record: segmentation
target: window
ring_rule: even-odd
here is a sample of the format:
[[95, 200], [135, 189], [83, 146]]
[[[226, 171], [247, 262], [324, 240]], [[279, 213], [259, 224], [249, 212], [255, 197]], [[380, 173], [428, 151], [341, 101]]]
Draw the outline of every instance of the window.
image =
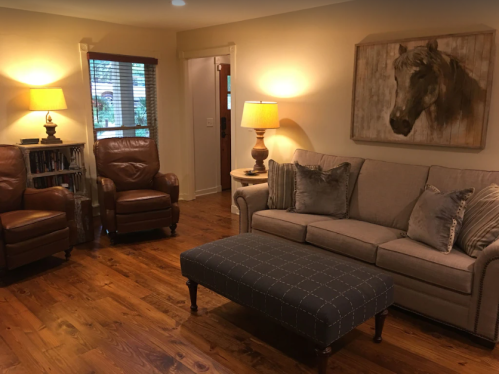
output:
[[158, 60], [151, 58], [88, 52], [91, 88], [91, 95], [93, 115], [94, 140], [113, 137], [149, 137], [157, 140], [157, 111], [156, 88], [156, 67]]

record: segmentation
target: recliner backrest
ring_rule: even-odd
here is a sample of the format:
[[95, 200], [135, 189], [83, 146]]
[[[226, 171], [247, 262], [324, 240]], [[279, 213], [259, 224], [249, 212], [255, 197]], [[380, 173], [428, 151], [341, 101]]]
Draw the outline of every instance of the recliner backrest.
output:
[[153, 183], [153, 179], [160, 169], [158, 150], [154, 140], [147, 138], [110, 138], [97, 141], [94, 145], [94, 153], [96, 161], [97, 174], [102, 177], [109, 178], [115, 183], [117, 191], [121, 191], [145, 189], [152, 189]]
[[26, 188], [26, 170], [22, 152], [18, 147], [9, 145], [0, 145], [0, 213], [16, 210], [19, 210], [23, 208], [23, 195]]

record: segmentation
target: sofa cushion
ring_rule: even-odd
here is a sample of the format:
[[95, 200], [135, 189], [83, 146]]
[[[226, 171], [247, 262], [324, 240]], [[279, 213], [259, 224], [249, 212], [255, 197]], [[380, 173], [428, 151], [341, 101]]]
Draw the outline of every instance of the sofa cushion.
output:
[[314, 245], [351, 257], [370, 263], [375, 263], [377, 248], [379, 244], [395, 240], [402, 237], [404, 231], [355, 220], [347, 219], [345, 220], [325, 221], [313, 223], [308, 226], [306, 241]]
[[52, 211], [19, 210], [0, 214], [0, 218], [6, 243], [11, 244], [19, 243], [24, 241], [42, 236], [47, 234], [67, 228], [66, 214], [64, 212]]
[[476, 260], [455, 247], [448, 255], [438, 251], [426, 245], [408, 238], [404, 238], [379, 245], [376, 263], [378, 267], [436, 285], [467, 294], [471, 294], [473, 277], [473, 268]]
[[447, 192], [457, 190], [468, 188], [475, 188], [475, 193], [479, 193], [478, 192], [494, 183], [499, 185], [499, 171], [486, 171], [448, 168], [439, 166], [431, 166], [428, 177], [428, 183], [434, 186], [443, 192]]
[[350, 169], [351, 165], [348, 163], [344, 163], [330, 170], [325, 171], [317, 170], [313, 170], [305, 166], [295, 163], [296, 168], [295, 181], [296, 188], [294, 196], [294, 205], [292, 211], [302, 214], [315, 214], [332, 216], [341, 219], [348, 217], [348, 208], [349, 204], [348, 197], [348, 188]]
[[352, 197], [350, 208], [350, 218], [407, 231], [409, 219], [416, 202], [425, 186], [429, 168], [425, 166], [410, 165], [371, 160], [366, 160], [363, 165]]
[[128, 191], [116, 192], [116, 212], [119, 214], [126, 214], [168, 209], [171, 207], [171, 200], [169, 194], [154, 190], [132, 190]]
[[354, 157], [343, 157], [330, 155], [299, 149], [297, 149], [294, 154], [292, 162], [297, 162], [302, 165], [319, 165], [324, 170], [329, 170], [343, 163], [347, 162], [351, 164], [349, 184], [348, 199], [350, 201], [358, 176], [365, 159]]
[[473, 188], [462, 190], [443, 193], [435, 187], [431, 185], [427, 185], [424, 191], [418, 200], [410, 217], [407, 236], [412, 239], [426, 244], [441, 252], [447, 253], [451, 251], [455, 244], [462, 225], [466, 203], [474, 192]]
[[283, 210], [264, 210], [256, 212], [253, 216], [252, 228], [261, 231], [298, 242], [305, 242], [308, 225], [315, 222], [336, 220], [334, 217], [294, 213]]

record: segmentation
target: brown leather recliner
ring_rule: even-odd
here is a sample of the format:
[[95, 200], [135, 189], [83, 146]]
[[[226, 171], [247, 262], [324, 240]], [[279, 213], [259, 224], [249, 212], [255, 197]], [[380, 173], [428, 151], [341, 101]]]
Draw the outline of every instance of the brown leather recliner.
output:
[[171, 173], [163, 174], [159, 172], [160, 166], [158, 151], [155, 141], [148, 138], [111, 138], [97, 141], [94, 145], [94, 154], [96, 159], [98, 194], [102, 225], [107, 232], [113, 244], [116, 240], [117, 234], [138, 231], [147, 230], [169, 226], [174, 236], [179, 218], [179, 208], [178, 204], [179, 192], [179, 184], [177, 176]]
[[67, 260], [71, 255], [71, 250], [77, 239], [76, 224], [74, 218], [75, 203], [73, 193], [62, 187], [55, 187], [44, 189], [38, 189], [26, 188], [26, 171], [22, 153], [18, 147], [7, 145], [0, 145], [0, 268], [12, 269], [65, 250]]

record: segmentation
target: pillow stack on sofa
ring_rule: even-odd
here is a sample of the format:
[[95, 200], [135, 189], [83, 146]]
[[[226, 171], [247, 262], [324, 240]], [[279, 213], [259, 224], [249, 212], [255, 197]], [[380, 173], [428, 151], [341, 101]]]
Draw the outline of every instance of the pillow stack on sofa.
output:
[[[412, 239], [425, 244], [445, 254], [450, 253], [456, 244], [471, 257], [477, 257], [481, 251], [499, 237], [499, 186], [493, 184], [474, 195], [475, 189], [470, 188], [443, 193], [428, 183], [415, 205], [409, 220], [407, 236]], [[327, 216], [339, 219], [348, 218], [349, 204], [349, 184], [351, 164], [344, 162], [324, 172], [320, 165], [310, 165], [304, 166], [297, 163], [280, 164], [273, 160], [269, 160], [269, 192], [268, 205], [269, 209], [277, 209], [295, 213]]]

